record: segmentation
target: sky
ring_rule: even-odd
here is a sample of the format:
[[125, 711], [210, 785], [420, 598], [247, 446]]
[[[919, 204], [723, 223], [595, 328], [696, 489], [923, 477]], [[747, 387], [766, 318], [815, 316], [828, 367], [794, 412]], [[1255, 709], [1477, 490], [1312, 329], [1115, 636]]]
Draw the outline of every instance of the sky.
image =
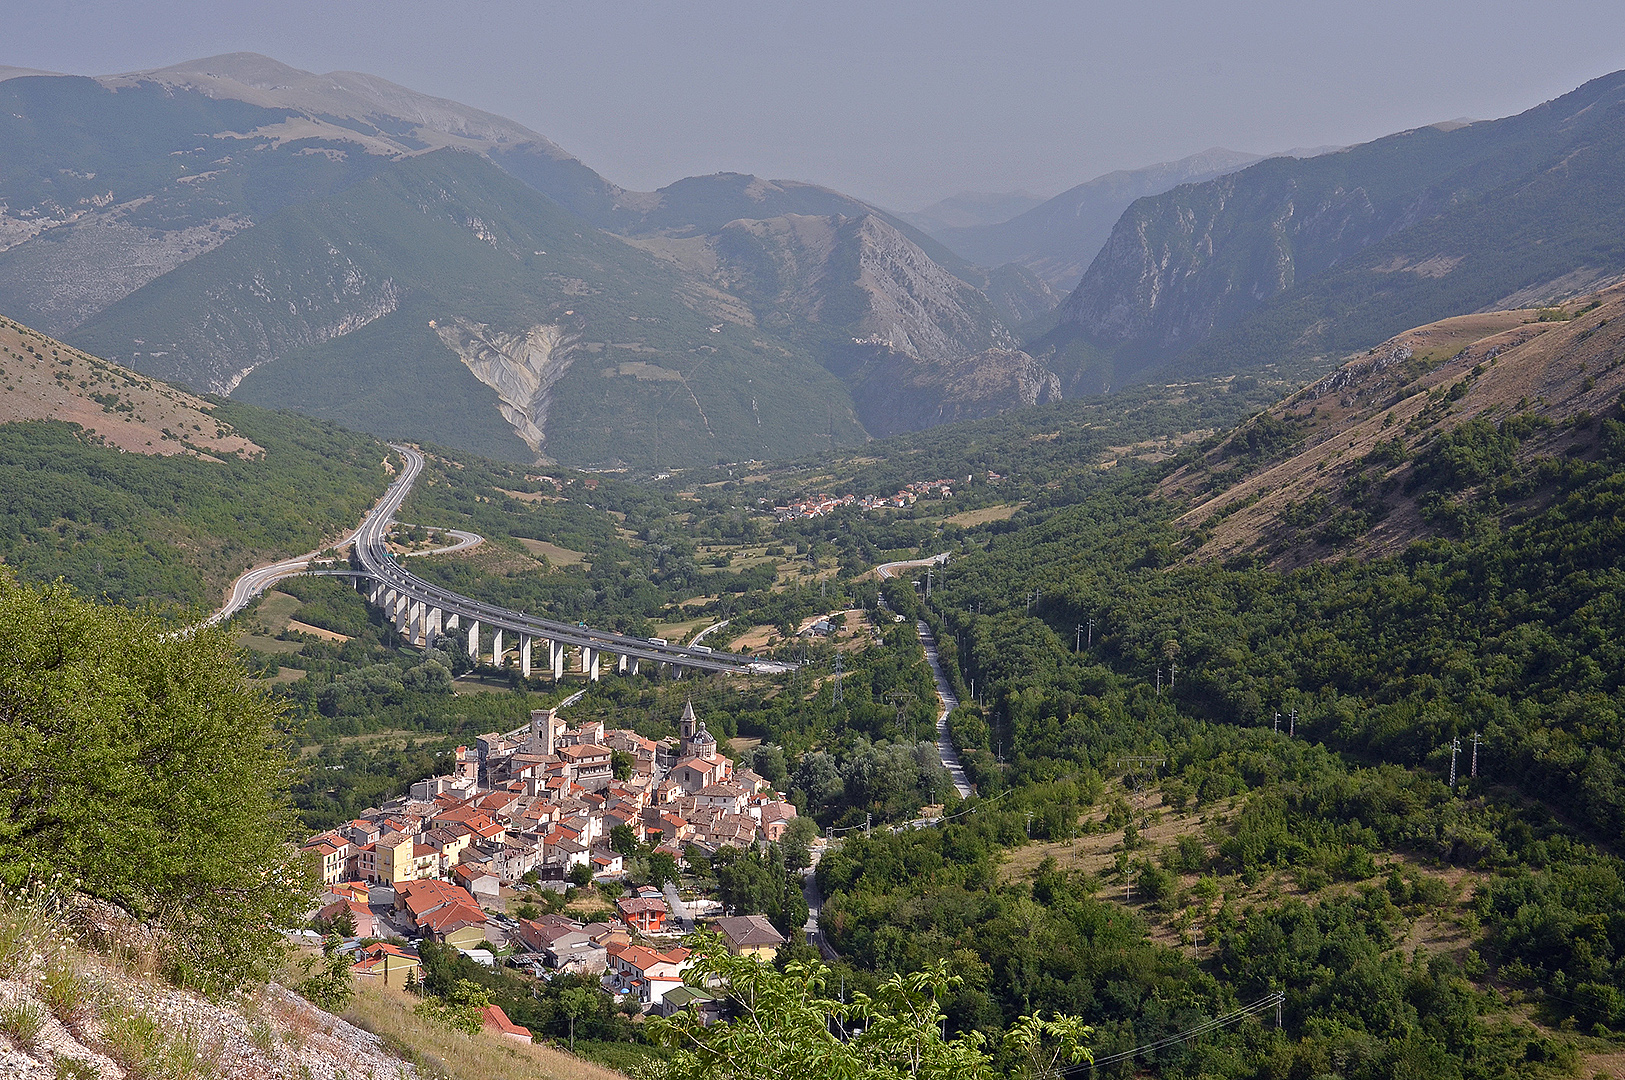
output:
[[274, 0], [0, 0], [0, 63], [77, 74], [105, 74], [152, 68], [224, 52], [254, 51], [310, 71], [359, 70], [512, 118], [551, 138], [617, 184], [646, 191], [686, 176], [731, 170], [822, 183], [894, 210], [909, 211], [961, 191], [1023, 191], [1047, 197], [1106, 172], [1174, 159], [1215, 146], [1253, 152], [1354, 143], [1437, 121], [1513, 114], [1625, 65], [1625, 5], [1613, 0], [1349, 0], [980, 2], [649, 0]]

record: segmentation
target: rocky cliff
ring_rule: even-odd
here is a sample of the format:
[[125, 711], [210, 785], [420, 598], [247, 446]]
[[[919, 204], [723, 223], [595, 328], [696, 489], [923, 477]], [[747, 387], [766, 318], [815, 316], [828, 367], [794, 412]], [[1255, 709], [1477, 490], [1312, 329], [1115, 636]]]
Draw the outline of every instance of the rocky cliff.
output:
[[[1625, 73], [1616, 73], [1519, 115], [1499, 120], [1421, 128], [1313, 159], [1270, 159], [1231, 175], [1138, 201], [1124, 214], [1078, 286], [1057, 312], [1062, 332], [1152, 364], [1196, 348], [1208, 366], [1364, 348], [1418, 322], [1505, 303], [1511, 296], [1576, 291], [1625, 268], [1625, 187], [1619, 180], [1625, 145]], [[1580, 286], [1568, 277], [1585, 269]]]

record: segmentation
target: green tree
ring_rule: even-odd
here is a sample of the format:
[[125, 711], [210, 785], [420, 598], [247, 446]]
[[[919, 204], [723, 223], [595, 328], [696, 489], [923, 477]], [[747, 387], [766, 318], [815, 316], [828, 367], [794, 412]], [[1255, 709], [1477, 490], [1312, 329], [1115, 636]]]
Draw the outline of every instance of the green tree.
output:
[[[873, 994], [855, 993], [849, 1003], [827, 997], [831, 971], [816, 961], [792, 960], [783, 971], [753, 958], [731, 956], [714, 935], [702, 937], [688, 979], [695, 985], [711, 985], [714, 979], [726, 986], [738, 1013], [733, 1021], [705, 1026], [695, 1011], [646, 1022], [651, 1036], [674, 1050], [672, 1057], [655, 1069], [669, 1080], [864, 1080], [974, 1080], [991, 1075], [992, 1064], [980, 1033], [972, 1031], [949, 1040], [942, 1035], [945, 1018], [939, 1000], [961, 984], [942, 961], [925, 972], [892, 975], [881, 982]], [[854, 1035], [843, 1041], [830, 1032], [832, 1019]], [[1051, 1021], [1082, 1037], [1068, 1017]]]
[[629, 824], [616, 824], [611, 831], [611, 849], [623, 855], [634, 855], [638, 850], [640, 845], [635, 832]]
[[677, 866], [675, 857], [668, 852], [654, 851], [649, 857], [647, 862], [649, 883], [658, 886], [664, 885], [667, 881], [675, 883], [679, 880]]
[[598, 994], [588, 987], [572, 987], [562, 991], [559, 996], [559, 1007], [567, 1018], [569, 1029], [569, 1049], [574, 1053], [574, 1036], [577, 1021], [591, 1014], [598, 1004]]
[[0, 839], [0, 878], [9, 883], [56, 874], [77, 882], [78, 888], [160, 925], [171, 942], [170, 976], [213, 993], [243, 980], [267, 977], [281, 949], [280, 929], [298, 924], [316, 892], [312, 868], [292, 843], [297, 819], [288, 799], [291, 765], [279, 727], [279, 710], [265, 693], [245, 680], [231, 636], [217, 627], [177, 634], [154, 615], [90, 602], [62, 583], [37, 588], [21, 585], [0, 568]]
[[417, 1015], [472, 1037], [478, 1035], [484, 1025], [483, 1010], [491, 1004], [491, 996], [488, 990], [467, 979], [459, 979], [445, 995], [432, 996], [417, 1005], [414, 1010]]

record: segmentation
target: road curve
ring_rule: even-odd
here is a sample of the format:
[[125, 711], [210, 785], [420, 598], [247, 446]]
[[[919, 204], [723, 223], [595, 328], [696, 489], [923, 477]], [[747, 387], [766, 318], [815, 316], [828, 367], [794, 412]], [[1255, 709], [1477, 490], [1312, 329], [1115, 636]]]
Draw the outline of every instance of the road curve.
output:
[[[413, 557], [446, 554], [467, 550], [484, 543], [484, 538], [478, 534], [466, 531], [436, 526], [421, 526], [425, 528], [431, 528], [456, 539], [456, 543], [422, 551], [405, 552], [403, 557]], [[420, 527], [412, 525], [402, 525], [407, 528]]]
[[[209, 626], [221, 623], [238, 613], [255, 597], [261, 594], [278, 581], [305, 573], [310, 562], [329, 547], [342, 547], [353, 542], [368, 522], [401, 485], [401, 478], [397, 478], [359, 524], [335, 543], [314, 551], [246, 571], [233, 584], [225, 605], [203, 621], [200, 625]], [[473, 543], [461, 543], [462, 538], [475, 535], [446, 529], [459, 537], [460, 544], [443, 550], [456, 550], [461, 547], [471, 547], [482, 540], [476, 536]], [[411, 485], [409, 481], [394, 503], [396, 509]]]
[[389, 444], [405, 458], [405, 469], [355, 533], [355, 554], [367, 576], [418, 599], [452, 607], [469, 618], [570, 645], [584, 645], [640, 660], [677, 664], [700, 670], [731, 673], [782, 674], [793, 670], [796, 665], [687, 647], [658, 644], [648, 639], [559, 622], [473, 600], [411, 574], [386, 548], [384, 540], [393, 518], [425, 464], [421, 452], [400, 444]]
[[883, 580], [891, 579], [902, 570], [911, 568], [945, 564], [949, 556], [947, 552], [942, 552], [928, 558], [920, 559], [895, 561], [881, 564], [876, 567], [877, 576]]

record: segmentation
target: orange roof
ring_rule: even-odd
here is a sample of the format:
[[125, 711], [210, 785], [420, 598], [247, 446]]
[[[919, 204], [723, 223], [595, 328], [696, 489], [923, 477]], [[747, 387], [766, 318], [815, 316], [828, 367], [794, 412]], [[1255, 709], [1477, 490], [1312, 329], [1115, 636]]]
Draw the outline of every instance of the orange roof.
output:
[[420, 923], [420, 927], [442, 933], [464, 926], [474, 925], [483, 926], [487, 921], [484, 912], [468, 903], [453, 903], [437, 908], [428, 914]]
[[531, 1033], [527, 1028], [513, 1023], [499, 1006], [492, 1004], [484, 1007], [481, 1011], [482, 1018], [485, 1026], [494, 1028], [499, 1034], [517, 1036], [527, 1039], [532, 1038]]

